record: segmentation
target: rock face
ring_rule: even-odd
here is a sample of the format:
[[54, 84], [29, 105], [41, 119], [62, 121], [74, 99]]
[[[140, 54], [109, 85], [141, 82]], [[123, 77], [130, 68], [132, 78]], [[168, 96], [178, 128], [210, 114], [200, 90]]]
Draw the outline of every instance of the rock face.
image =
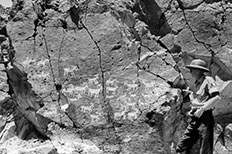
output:
[[[8, 9], [1, 8], [0, 39], [1, 44], [0, 85], [0, 114], [0, 130], [6, 130], [8, 116], [12, 115], [17, 119], [11, 128], [16, 130], [16, 135], [23, 139], [28, 139], [42, 137], [48, 137], [54, 142], [58, 141], [56, 132], [48, 129], [48, 124], [52, 122], [66, 129], [72, 128], [71, 134], [80, 139], [89, 140], [95, 145], [86, 153], [160, 153], [173, 154], [178, 140], [186, 125], [188, 118], [186, 114], [189, 108], [189, 99], [183, 95], [182, 90], [188, 86], [194, 89], [193, 80], [188, 71], [184, 66], [188, 64], [195, 58], [200, 58], [206, 61], [214, 77], [218, 76], [224, 81], [232, 80], [231, 59], [231, 2], [225, 1], [196, 0], [198, 1], [179, 0], [175, 1], [171, 0], [111, 0], [53, 0], [49, 1], [41, 0], [18, 0], [13, 2], [12, 8]], [[215, 130], [215, 152], [230, 151], [230, 135], [226, 138], [224, 134], [230, 134], [229, 122], [224, 120]], [[221, 121], [226, 115], [229, 120], [231, 116], [225, 112], [223, 106], [217, 115], [217, 121]], [[66, 153], [56, 148], [49, 146], [46, 153]], [[81, 153], [86, 148], [82, 147], [75, 153]], [[63, 141], [59, 139], [59, 143], [67, 144], [68, 140]], [[7, 142], [11, 136], [1, 141]], [[29, 136], [28, 132], [33, 132]], [[78, 145], [70, 145], [74, 147]]]

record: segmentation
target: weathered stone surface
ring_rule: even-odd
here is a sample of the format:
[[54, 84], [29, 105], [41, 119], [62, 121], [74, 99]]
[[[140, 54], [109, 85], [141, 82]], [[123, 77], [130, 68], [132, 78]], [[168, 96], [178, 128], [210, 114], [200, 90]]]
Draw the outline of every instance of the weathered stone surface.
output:
[[179, 3], [183, 5], [181, 6], [185, 9], [193, 9], [197, 7], [203, 3], [204, 3], [204, 0], [198, 0], [194, 1], [188, 0], [180, 0], [180, 2]]
[[[11, 95], [11, 99], [6, 99], [2, 101], [1, 106], [5, 111], [7, 113], [13, 113], [14, 116], [16, 120], [15, 119], [16, 129], [16, 134], [17, 134], [19, 138], [25, 139], [30, 137], [35, 136], [37, 131], [43, 136], [47, 135], [46, 129], [47, 125], [51, 120], [49, 120], [36, 113], [41, 107], [41, 105], [42, 105], [37, 96], [31, 89], [31, 85], [27, 82], [27, 78], [25, 73], [19, 69], [16, 65], [12, 66], [7, 68], [6, 73], [7, 71], [8, 80], [7, 84], [8, 83], [10, 87], [9, 91]], [[36, 132], [32, 132], [34, 128], [36, 128], [34, 131]], [[32, 122], [33, 126], [30, 124]]]
[[[60, 92], [57, 96], [57, 97], [59, 97], [54, 100], [51, 100], [47, 98], [46, 99], [46, 100], [43, 107], [39, 109], [36, 113], [41, 116], [46, 118], [51, 120], [61, 125], [63, 125], [67, 127], [73, 127], [73, 122], [70, 118], [67, 113], [67, 108], [69, 107], [69, 103], [67, 98], [64, 94]], [[50, 101], [54, 102], [52, 103], [46, 103]], [[58, 101], [55, 101], [56, 99]]]
[[0, 74], [0, 90], [1, 88], [0, 95], [0, 108], [2, 108], [2, 104], [4, 101], [5, 100], [10, 97], [8, 93], [7, 93], [9, 89], [9, 86], [7, 82], [7, 74], [4, 72], [2, 71], [6, 69], [5, 68], [4, 65], [0, 64], [0, 71], [1, 69]]
[[[16, 51], [14, 63], [18, 66], [19, 70], [8, 70], [9, 82], [6, 82], [6, 75], [3, 71], [3, 81], [0, 77], [0, 88], [4, 88], [4, 95], [10, 88], [8, 84], [13, 85], [13, 92], [16, 96], [14, 97], [23, 113], [28, 113], [29, 121], [38, 128], [42, 127], [46, 129], [48, 124], [51, 120], [67, 126], [73, 125], [82, 131], [85, 137], [93, 141], [102, 150], [88, 151], [94, 153], [98, 152], [113, 153], [120, 151], [126, 153], [163, 153], [172, 154], [178, 140], [186, 125], [186, 113], [190, 105], [183, 97], [179, 90], [170, 90], [170, 87], [185, 88], [187, 83], [191, 88], [194, 82], [185, 66], [190, 63], [193, 58], [200, 58], [206, 61], [214, 76], [217, 75], [224, 80], [232, 80], [231, 61], [231, 10], [231, 2], [224, 1], [182, 0], [175, 1], [169, 0], [153, 0], [133, 1], [129, 0], [101, 1], [92, 0], [88, 1], [48, 1], [24, 1], [15, 1], [9, 15], [0, 24], [6, 25], [7, 32], [12, 39], [12, 43]], [[144, 121], [146, 113], [153, 110], [155, 117], [153, 125], [154, 130], [143, 123], [139, 125], [138, 121]], [[85, 128], [107, 125], [110, 120], [115, 129], [97, 129], [88, 132]], [[217, 151], [228, 151], [222, 144], [216, 143]], [[227, 114], [222, 116], [217, 116], [216, 120], [230, 119], [231, 115]], [[70, 153], [80, 152], [84, 147], [70, 151]], [[37, 99], [44, 104], [43, 108], [36, 103]], [[103, 145], [109, 136], [115, 137]], [[22, 76], [26, 77], [27, 81], [22, 81]], [[115, 130], [120, 136], [114, 136]], [[26, 72], [26, 74], [14, 73], [19, 72]], [[25, 129], [30, 127], [20, 125]], [[36, 111], [27, 111], [32, 108]], [[131, 128], [126, 126], [132, 124]], [[229, 122], [224, 120], [224, 124]], [[154, 133], [153, 137], [150, 133]]]
[[[198, 13], [199, 10], [192, 11], [188, 10], [184, 10], [184, 15], [182, 10], [182, 15], [183, 21], [188, 25], [182, 29], [174, 40], [174, 43], [181, 46], [182, 51], [186, 52], [194, 58], [201, 58], [207, 61], [211, 66], [214, 75], [216, 74], [220, 76], [222, 79], [227, 80], [231, 79], [231, 70], [229, 69], [230, 65], [228, 62], [229, 56], [221, 56], [227, 54], [228, 54], [228, 48], [227, 44], [230, 44], [231, 41], [226, 38], [229, 38], [230, 33], [226, 32], [228, 28], [226, 27], [230, 25], [228, 18], [229, 14], [225, 12], [225, 13], [214, 16], [214, 14], [221, 11], [221, 6], [216, 9], [205, 12]], [[211, 57], [212, 52], [217, 53], [212, 63]], [[205, 9], [209, 7], [206, 4]]]
[[11, 121], [13, 122], [7, 122], [5, 125], [3, 130], [1, 131], [0, 136], [0, 142], [1, 144], [5, 142], [9, 139], [15, 136], [16, 136], [15, 130], [16, 132], [16, 127], [15, 122]]
[[[0, 115], [0, 132], [3, 130], [7, 121], [7, 118], [4, 116]], [[2, 109], [1, 112], [3, 112]]]
[[[224, 82], [217, 77], [216, 79], [217, 79], [216, 81], [218, 85], [220, 93], [221, 100], [216, 103], [215, 108], [213, 112], [214, 116], [217, 116], [217, 120], [220, 116], [222, 121], [220, 122], [221, 124], [223, 120], [226, 123], [230, 123], [230, 116], [229, 116], [232, 111], [230, 106], [232, 105], [231, 101], [232, 101], [231, 95], [232, 81], [230, 81]], [[223, 115], [225, 115], [224, 118], [223, 117], [222, 119]]]
[[37, 147], [33, 149], [23, 150], [19, 151], [19, 154], [39, 154], [37, 153], [46, 154], [59, 154], [55, 148], [56, 147], [41, 146], [39, 147]]
[[0, 87], [1, 91], [7, 93], [7, 92], [9, 89], [9, 87], [7, 83], [7, 77], [6, 73], [1, 72], [0, 75]]
[[56, 147], [51, 143], [53, 142], [48, 141], [42, 142], [38, 140], [33, 139], [28, 141], [24, 141], [19, 139], [20, 138], [14, 137], [13, 137], [1, 145], [0, 147], [6, 147], [6, 149], [5, 151], [10, 154], [45, 154], [60, 154], [57, 151]]
[[0, 151], [2, 154], [7, 154], [7, 149], [5, 148], [1, 148]]

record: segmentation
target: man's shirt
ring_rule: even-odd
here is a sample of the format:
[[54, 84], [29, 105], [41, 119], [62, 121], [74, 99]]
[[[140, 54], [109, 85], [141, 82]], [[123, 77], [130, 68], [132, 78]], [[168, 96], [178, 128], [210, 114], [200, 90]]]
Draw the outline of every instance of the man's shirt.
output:
[[[198, 103], [203, 103], [207, 101], [215, 95], [212, 94], [217, 93], [219, 93], [218, 88], [218, 87], [215, 81], [212, 77], [208, 76], [202, 76], [200, 79], [195, 82], [196, 90], [196, 91], [191, 93], [190, 96], [190, 98], [191, 102], [195, 102], [194, 101]], [[196, 109], [200, 107], [192, 103], [192, 110], [190, 111], [190, 115], [194, 113], [191, 112], [195, 112]]]

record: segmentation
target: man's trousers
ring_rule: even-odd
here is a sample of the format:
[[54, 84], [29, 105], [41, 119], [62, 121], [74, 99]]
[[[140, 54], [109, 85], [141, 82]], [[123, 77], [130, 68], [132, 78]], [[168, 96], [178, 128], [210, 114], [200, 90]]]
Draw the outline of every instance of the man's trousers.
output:
[[185, 152], [185, 154], [190, 154], [191, 149], [196, 142], [200, 139], [200, 154], [213, 154], [213, 137], [214, 123], [214, 119], [212, 114], [212, 110], [207, 110], [209, 111], [205, 111], [200, 118], [195, 117], [191, 117], [191, 120], [186, 129], [182, 137], [177, 146], [176, 151], [177, 152]]

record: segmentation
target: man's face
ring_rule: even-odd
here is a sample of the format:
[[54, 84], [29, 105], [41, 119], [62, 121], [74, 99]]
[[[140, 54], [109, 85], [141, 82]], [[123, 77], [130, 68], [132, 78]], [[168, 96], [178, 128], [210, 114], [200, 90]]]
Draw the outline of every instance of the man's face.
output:
[[202, 71], [200, 69], [192, 68], [191, 67], [190, 72], [194, 79], [195, 77], [196, 80], [200, 79], [201, 75], [202, 75]]

